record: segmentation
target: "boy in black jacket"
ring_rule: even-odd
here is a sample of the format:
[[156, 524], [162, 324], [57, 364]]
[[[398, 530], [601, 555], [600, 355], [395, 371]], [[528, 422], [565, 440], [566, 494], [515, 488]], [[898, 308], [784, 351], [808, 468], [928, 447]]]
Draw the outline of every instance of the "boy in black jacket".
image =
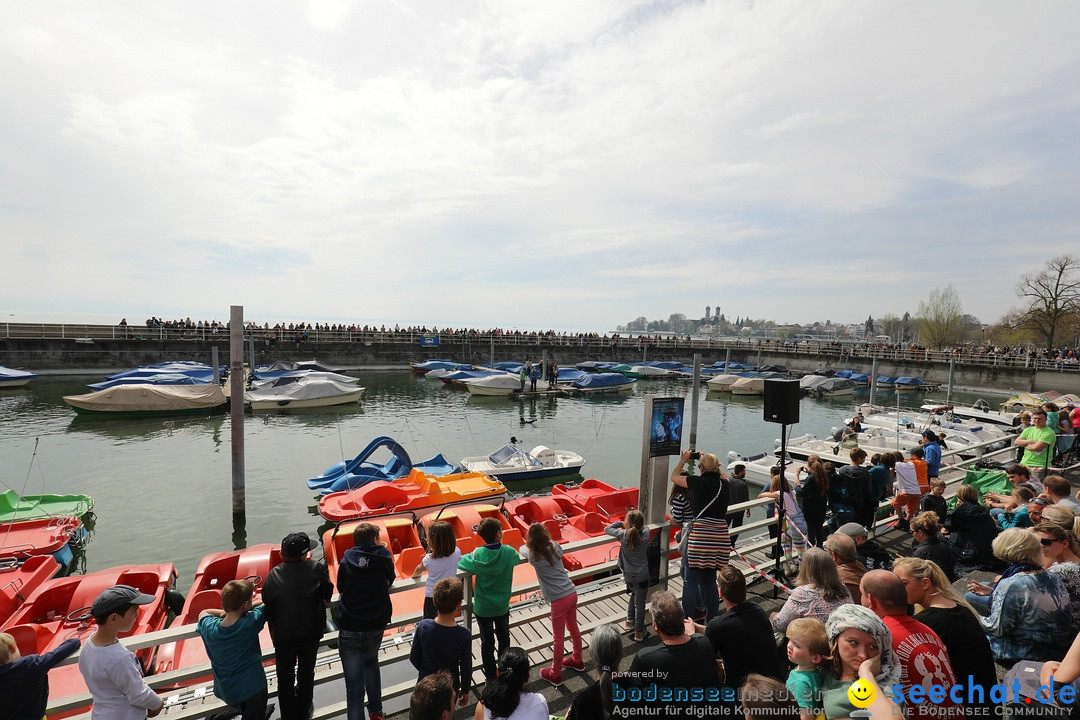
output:
[[329, 579], [325, 562], [305, 558], [318, 544], [302, 532], [286, 535], [281, 544], [282, 563], [271, 569], [262, 590], [262, 599], [275, 650], [279, 697], [282, 720], [306, 720], [312, 706], [315, 662], [326, 621], [326, 611], [334, 589]]
[[396, 574], [391, 553], [386, 547], [377, 544], [380, 529], [369, 523], [360, 523], [355, 529], [353, 535], [355, 546], [346, 550], [337, 574], [337, 587], [341, 597], [337, 615], [339, 630], [339, 652], [342, 662], [346, 686], [347, 720], [363, 720], [363, 704], [366, 690], [369, 720], [385, 720], [381, 697], [381, 678], [378, 656], [383, 634], [393, 614], [389, 591]]

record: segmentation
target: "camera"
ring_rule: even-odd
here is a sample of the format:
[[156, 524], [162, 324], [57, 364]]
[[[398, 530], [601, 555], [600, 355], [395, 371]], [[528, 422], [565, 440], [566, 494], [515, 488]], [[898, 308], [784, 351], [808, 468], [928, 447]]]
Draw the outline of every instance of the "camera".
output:
[[701, 453], [696, 451], [692, 451], [690, 454], [690, 459], [693, 460], [699, 460], [701, 456]]

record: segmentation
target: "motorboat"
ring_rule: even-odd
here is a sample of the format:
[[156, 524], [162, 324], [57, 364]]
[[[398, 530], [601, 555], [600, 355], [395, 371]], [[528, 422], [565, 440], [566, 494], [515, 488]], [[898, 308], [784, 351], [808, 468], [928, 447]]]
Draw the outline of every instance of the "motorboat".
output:
[[13, 559], [20, 563], [36, 555], [51, 555], [62, 567], [67, 567], [75, 555], [72, 546], [81, 542], [88, 536], [78, 517], [47, 517], [0, 524], [0, 560]]
[[414, 468], [407, 476], [391, 481], [375, 480], [353, 490], [328, 494], [319, 499], [318, 510], [323, 517], [333, 522], [378, 516], [411, 511], [418, 517], [436, 511], [446, 504], [468, 501], [494, 501], [505, 497], [506, 489], [501, 482], [480, 473], [460, 473], [437, 477]]
[[759, 377], [743, 377], [731, 384], [730, 390], [733, 395], [762, 395], [764, 392], [765, 382], [765, 378]]
[[814, 395], [821, 397], [827, 397], [847, 395], [852, 395], [856, 386], [855, 382], [848, 378], [835, 377], [833, 378], [827, 378], [822, 382], [816, 384], [810, 388], [809, 392]]
[[636, 380], [617, 373], [603, 373], [584, 375], [563, 388], [577, 394], [611, 394], [632, 391]]
[[15, 490], [8, 490], [0, 494], [0, 523], [59, 517], [81, 517], [92, 511], [94, 502], [90, 496], [76, 494], [58, 495], [28, 495], [20, 496]]
[[212, 375], [194, 375], [175, 373], [162, 373], [158, 374], [120, 377], [86, 385], [91, 391], [105, 390], [120, 385], [150, 384], [155, 385], [208, 385], [214, 383]]
[[747, 379], [743, 376], [724, 372], [708, 379], [706, 383], [708, 390], [719, 392], [730, 392], [733, 384], [740, 380]]
[[607, 373], [617, 373], [630, 378], [637, 378], [638, 374], [633, 370], [633, 366], [625, 363], [619, 363], [606, 367], [598, 368], [598, 372]]
[[896, 386], [897, 377], [893, 376], [880, 375], [876, 379], [876, 384], [878, 388], [892, 388]]
[[728, 462], [727, 469], [730, 474], [736, 465], [743, 465], [746, 471], [745, 476], [747, 482], [766, 488], [771, 485], [771, 476], [770, 469], [777, 466], [779, 462], [778, 457], [770, 453], [760, 453], [752, 455], [743, 455], [731, 450], [727, 455]]
[[471, 369], [467, 370], [430, 371], [425, 377], [432, 378], [435, 373], [441, 374], [436, 378], [445, 384], [455, 386], [464, 387], [467, 380], [478, 379], [498, 375], [509, 375], [520, 384], [520, 380], [518, 375], [511, 375], [503, 371], [486, 369]]
[[801, 391], [805, 393], [813, 393], [814, 388], [833, 378], [827, 376], [815, 374], [810, 374], [802, 377], [799, 382]]
[[940, 411], [946, 415], [966, 420], [971, 420], [986, 424], [991, 424], [1006, 427], [1014, 427], [1019, 425], [1019, 413], [1009, 412], [1000, 409], [996, 412], [992, 411], [989, 404], [980, 399], [970, 406], [966, 407], [930, 402], [923, 404], [920, 409], [931, 413]]
[[35, 373], [0, 366], [0, 389], [16, 388], [25, 386], [32, 380], [38, 377]]
[[259, 390], [273, 386], [276, 381], [292, 378], [302, 378], [308, 381], [315, 380], [329, 380], [345, 385], [358, 385], [360, 378], [333, 372], [309, 370], [295, 370], [285, 372], [275, 373], [267, 375], [256, 373], [252, 375], [248, 386], [250, 390]]
[[901, 376], [896, 378], [895, 383], [895, 387], [900, 390], [913, 391], [927, 391], [938, 388], [937, 386], [926, 382], [922, 378], [915, 376]]
[[505, 482], [549, 477], [577, 473], [584, 465], [584, 459], [577, 453], [561, 450], [554, 450], [542, 445], [534, 447], [530, 452], [526, 452], [511, 442], [487, 456], [466, 457], [461, 462], [462, 468], [469, 472], [483, 473]]
[[[193, 583], [186, 596], [182, 609], [169, 626], [175, 628], [196, 623], [201, 612], [208, 609], [222, 610], [221, 590], [231, 580], [248, 579], [255, 585], [254, 600], [261, 600], [262, 587], [271, 570], [282, 562], [280, 544], [257, 544], [240, 550], [220, 552], [205, 556], [197, 567]], [[209, 659], [201, 638], [193, 638], [159, 645], [153, 664], [154, 673], [162, 673], [208, 663]], [[260, 634], [260, 645], [265, 650], [273, 647], [268, 627], [264, 627]], [[210, 674], [204, 677], [185, 680], [181, 685], [199, 684], [210, 680]], [[272, 665], [272, 660], [267, 660], [264, 665]]]
[[36, 555], [19, 564], [13, 560], [0, 565], [0, 628], [5, 627], [10, 619], [26, 600], [39, 586], [59, 572], [61, 567], [54, 558], [48, 555]]
[[331, 366], [313, 359], [309, 361], [292, 362], [288, 361], [279, 361], [267, 366], [258, 366], [252, 373], [252, 378], [263, 379], [269, 379], [299, 372], [318, 372], [344, 375], [345, 368]]
[[[464, 378], [462, 382], [468, 390], [471, 395], [488, 396], [508, 396], [530, 392], [530, 380], [526, 378], [524, 390], [522, 386], [520, 377], [506, 373], [497, 373], [482, 377]], [[543, 379], [539, 379], [536, 386], [538, 392], [548, 392], [551, 388], [549, 382]], [[582, 376], [591, 377], [588, 373], [581, 373]], [[560, 379], [564, 372], [560, 369]]]
[[[389, 481], [406, 476], [415, 468], [431, 475], [441, 476], [457, 472], [457, 467], [448, 462], [441, 453], [428, 460], [414, 463], [405, 449], [395, 440], [387, 436], [380, 436], [371, 441], [361, 452], [348, 462], [335, 463], [320, 475], [307, 480], [308, 489], [317, 490], [324, 495], [354, 489], [374, 480], [382, 480]], [[391, 454], [391, 459], [380, 465], [368, 459], [381, 448], [387, 449]]]
[[81, 395], [63, 397], [64, 401], [78, 413], [103, 417], [144, 417], [192, 414], [208, 414], [226, 403], [227, 399], [221, 387], [215, 384], [183, 385], [157, 385], [141, 383], [117, 386]]
[[[92, 603], [105, 589], [122, 583], [154, 597], [154, 602], [140, 606], [132, 628], [119, 636], [125, 638], [161, 630], [165, 627], [169, 610], [165, 594], [173, 590], [177, 576], [173, 563], [121, 566], [84, 574], [46, 580], [27, 596], [24, 602], [0, 629], [13, 637], [22, 655], [41, 654], [55, 649], [67, 639], [76, 637], [84, 645], [98, 628], [91, 614]], [[77, 664], [68, 664], [49, 670], [50, 695], [55, 698], [66, 697], [87, 693], [87, 689]], [[149, 672], [155, 648], [151, 646], [134, 651], [143, 672]], [[89, 709], [89, 698], [86, 708], [67, 710], [64, 715], [75, 714]]]
[[364, 392], [364, 387], [359, 386], [352, 381], [344, 383], [334, 379], [309, 375], [293, 376], [278, 377], [259, 389], [250, 391], [244, 393], [244, 402], [254, 411], [323, 407], [358, 403]]
[[424, 374], [432, 370], [441, 369], [448, 369], [461, 370], [470, 369], [472, 366], [468, 364], [455, 362], [448, 359], [430, 359], [425, 361], [417, 363], [411, 363], [410, 368], [414, 373]]
[[[174, 374], [181, 374], [203, 379], [212, 379], [214, 374], [214, 368], [204, 363], [192, 361], [167, 361], [148, 365], [106, 376], [106, 380], [115, 380], [121, 378], [135, 378]], [[218, 375], [226, 374], [228, 370], [227, 366], [218, 366]]]

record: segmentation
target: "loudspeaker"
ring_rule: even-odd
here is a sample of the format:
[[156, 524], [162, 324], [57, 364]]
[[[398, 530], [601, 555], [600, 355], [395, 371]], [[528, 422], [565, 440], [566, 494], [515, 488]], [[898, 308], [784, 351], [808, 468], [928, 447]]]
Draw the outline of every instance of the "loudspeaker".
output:
[[764, 383], [764, 421], [788, 425], [799, 423], [800, 405], [800, 386], [798, 380], [766, 379]]

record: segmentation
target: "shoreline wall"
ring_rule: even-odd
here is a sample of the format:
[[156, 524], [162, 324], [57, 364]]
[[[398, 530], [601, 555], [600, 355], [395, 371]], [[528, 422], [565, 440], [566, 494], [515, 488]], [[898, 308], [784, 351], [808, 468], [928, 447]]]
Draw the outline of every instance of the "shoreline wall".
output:
[[[0, 365], [25, 369], [47, 375], [51, 370], [65, 373], [132, 368], [162, 361], [193, 360], [210, 363], [212, 348], [216, 345], [220, 364], [229, 363], [229, 336], [223, 332], [217, 339], [44, 339], [18, 338], [0, 339]], [[442, 356], [477, 365], [490, 362], [493, 350], [489, 340], [448, 339], [444, 337], [439, 348], [428, 348], [412, 343], [365, 340], [352, 342], [312, 341], [300, 342], [255, 340], [255, 364], [315, 359], [328, 364], [353, 368], [376, 367], [407, 367], [409, 363]], [[1080, 374], [1073, 372], [1021, 367], [957, 364], [954, 379], [956, 386], [1023, 392], [1053, 390], [1061, 392], [1080, 392]], [[643, 353], [632, 347], [583, 347], [574, 343], [523, 341], [518, 337], [495, 343], [495, 360], [539, 361], [546, 350], [547, 357], [562, 367], [589, 360], [641, 363]], [[796, 373], [808, 373], [820, 368], [849, 368], [869, 374], [872, 360], [865, 357], [838, 358], [835, 354], [775, 349], [766, 350], [748, 349], [731, 350], [731, 361], [781, 365]], [[948, 362], [878, 358], [878, 375], [916, 376], [945, 385], [949, 376]], [[689, 349], [648, 347], [648, 360], [676, 360], [691, 363], [693, 351]], [[703, 366], [725, 360], [728, 350], [701, 351]], [[245, 362], [249, 359], [246, 345]]]

